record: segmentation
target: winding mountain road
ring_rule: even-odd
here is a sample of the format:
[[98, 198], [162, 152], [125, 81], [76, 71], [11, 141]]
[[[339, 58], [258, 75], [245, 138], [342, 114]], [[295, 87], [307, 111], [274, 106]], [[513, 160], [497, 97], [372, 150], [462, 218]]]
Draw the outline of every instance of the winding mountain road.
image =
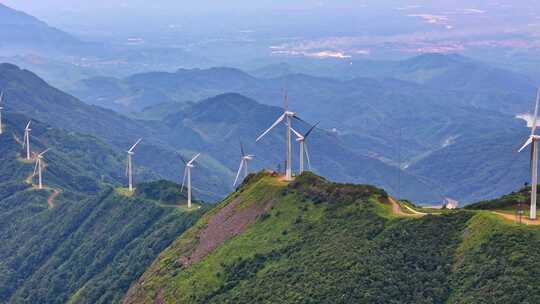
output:
[[393, 213], [399, 216], [418, 217], [423, 216], [428, 214], [426, 213], [422, 213], [415, 210], [405, 205], [405, 206], [408, 210], [412, 212], [413, 213], [407, 213], [402, 210], [401, 206], [394, 198], [390, 197], [389, 196], [389, 201], [392, 205], [392, 209]]
[[52, 189], [52, 192], [50, 196], [48, 197], [47, 202], [50, 209], [54, 208], [55, 206], [54, 202], [55, 200], [61, 192], [61, 190], [57, 189]]

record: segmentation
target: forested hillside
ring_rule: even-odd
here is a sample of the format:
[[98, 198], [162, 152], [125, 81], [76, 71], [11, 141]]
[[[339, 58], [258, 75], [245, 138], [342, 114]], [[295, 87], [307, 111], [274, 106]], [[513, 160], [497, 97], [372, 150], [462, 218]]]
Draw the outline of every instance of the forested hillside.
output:
[[[0, 303], [105, 303], [118, 302], [133, 280], [137, 278], [164, 248], [195, 221], [205, 209], [184, 210], [178, 206], [185, 203], [185, 195], [180, 193], [180, 185], [163, 181], [140, 185], [135, 194], [131, 195], [121, 185], [125, 183], [124, 170], [124, 159], [106, 144], [94, 137], [52, 128], [34, 119], [31, 125], [31, 136], [32, 160], [26, 160], [22, 142], [24, 130], [29, 118], [19, 114], [8, 113], [3, 121], [4, 132], [0, 137], [0, 243]], [[34, 174], [35, 153], [51, 148], [44, 156], [43, 190], [37, 189], [37, 178]]]
[[332, 183], [311, 174], [305, 174], [288, 184], [269, 174], [252, 175], [242, 187], [209, 212], [164, 251], [127, 294], [124, 303], [425, 303], [530, 303], [540, 301], [540, 294], [529, 282], [539, 275], [539, 254], [533, 249], [540, 244], [540, 231], [535, 227], [519, 226], [486, 211], [456, 211], [423, 216], [395, 212], [394, 203], [385, 191], [369, 186]]

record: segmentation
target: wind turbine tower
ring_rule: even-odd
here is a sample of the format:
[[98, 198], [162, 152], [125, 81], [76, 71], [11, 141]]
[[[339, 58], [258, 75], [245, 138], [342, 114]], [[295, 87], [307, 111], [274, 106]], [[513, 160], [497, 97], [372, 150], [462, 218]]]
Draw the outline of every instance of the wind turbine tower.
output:
[[31, 128], [30, 130], [31, 121], [29, 121], [26, 126], [24, 132], [23, 144], [23, 148], [26, 148], [26, 159], [29, 160], [31, 159], [30, 152], [30, 134]]
[[293, 132], [297, 137], [297, 142], [299, 142], [300, 159], [300, 174], [304, 172], [304, 154], [307, 160], [309, 170], [311, 170], [311, 166], [309, 154], [307, 145], [306, 141], [309, 136], [319, 123], [318, 123], [313, 126], [303, 135], [295, 130], [296, 129], [291, 128]]
[[135, 153], [134, 152], [135, 147], [142, 141], [142, 138], [141, 138], [137, 140], [137, 141], [127, 152], [127, 162], [126, 173], [128, 177], [128, 187], [130, 192], [133, 192], [133, 165], [132, 158]]
[[244, 148], [242, 143], [240, 143], [241, 153], [241, 160], [239, 168], [234, 182], [233, 185], [234, 187], [237, 183], [242, 169], [244, 169], [244, 179], [248, 174], [248, 162], [254, 159], [254, 155], [249, 155], [245, 154]]
[[529, 137], [525, 143], [519, 150], [520, 153], [523, 150], [528, 146], [531, 145], [531, 154], [530, 158], [531, 168], [531, 193], [530, 216], [531, 221], [537, 219], [537, 210], [536, 206], [537, 200], [537, 187], [538, 179], [537, 181], [538, 160], [537, 141], [540, 141], [540, 136], [536, 135], [538, 109], [540, 98], [540, 89], [539, 87], [537, 94], [533, 118], [531, 128], [531, 133]]
[[286, 170], [285, 181], [292, 181], [292, 149], [291, 136], [292, 120], [295, 119], [305, 123], [305, 121], [298, 117], [295, 113], [288, 110], [288, 98], [285, 92], [284, 101], [284, 111], [282, 115], [263, 133], [256, 139], [256, 143], [261, 139], [280, 123], [285, 121], [286, 127]]
[[186, 179], [187, 177], [187, 182], [188, 200], [187, 205], [188, 203], [188, 209], [191, 209], [192, 201], [192, 197], [191, 176], [191, 169], [194, 168], [194, 163], [197, 158], [202, 154], [199, 153], [193, 157], [189, 162], [187, 162], [181, 157], [182, 162], [185, 164], [185, 167], [183, 179], [181, 190], [182, 193], [185, 185]]
[[36, 164], [34, 170], [33, 176], [37, 175], [36, 174], [37, 172], [38, 176], [38, 189], [43, 189], [42, 179], [43, 163], [43, 155], [51, 149], [47, 149], [36, 156]]

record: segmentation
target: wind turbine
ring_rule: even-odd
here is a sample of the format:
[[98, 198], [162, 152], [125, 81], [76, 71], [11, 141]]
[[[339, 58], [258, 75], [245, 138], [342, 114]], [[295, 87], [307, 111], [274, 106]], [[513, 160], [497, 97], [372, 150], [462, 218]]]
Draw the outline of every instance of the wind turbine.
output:
[[530, 216], [531, 221], [536, 219], [537, 185], [538, 154], [537, 149], [537, 141], [540, 140], [540, 136], [536, 135], [538, 109], [540, 98], [540, 87], [537, 93], [533, 119], [531, 127], [531, 133], [524, 145], [520, 148], [518, 152], [520, 152], [525, 149], [529, 145], [531, 145], [531, 184], [531, 193]]
[[37, 172], [38, 176], [38, 189], [43, 189], [42, 180], [43, 160], [43, 155], [51, 149], [47, 149], [36, 156], [36, 164], [34, 170], [33, 176], [37, 175], [36, 174]]
[[285, 92], [284, 101], [284, 113], [263, 133], [256, 139], [256, 143], [261, 139], [274, 128], [279, 124], [285, 120], [286, 122], [286, 170], [285, 181], [292, 181], [292, 170], [291, 166], [292, 162], [292, 151], [291, 136], [292, 120], [293, 118], [303, 122], [306, 122], [298, 117], [295, 113], [288, 110], [288, 98]]
[[4, 97], [4, 92], [2, 92], [4, 91], [0, 92], [0, 135], [3, 134], [2, 117], [2, 112], [3, 108], [2, 105]]
[[29, 160], [31, 159], [30, 154], [30, 134], [31, 128], [30, 130], [31, 121], [31, 119], [26, 126], [24, 130], [23, 147], [24, 149], [26, 146], [26, 159]]
[[127, 152], [127, 161], [126, 174], [128, 177], [128, 183], [129, 191], [133, 193], [133, 167], [132, 158], [135, 153], [134, 152], [135, 147], [142, 141], [142, 137], [136, 141], [136, 142]]
[[295, 134], [297, 137], [296, 141], [299, 142], [300, 150], [299, 148], [300, 154], [300, 174], [304, 172], [304, 154], [307, 160], [309, 170], [311, 170], [311, 166], [309, 154], [306, 141], [309, 136], [319, 123], [318, 123], [314, 125], [303, 135], [292, 128], [291, 129]]
[[193, 162], [202, 154], [199, 153], [193, 157], [189, 162], [187, 162], [181, 157], [182, 162], [185, 164], [185, 168], [181, 190], [182, 193], [186, 181], [186, 177], [187, 177], [187, 181], [188, 199], [188, 209], [190, 209], [192, 204], [192, 199], [191, 178], [191, 169], [194, 168]]
[[252, 160], [254, 156], [255, 155], [246, 155], [244, 149], [243, 145], [244, 144], [240, 143], [241, 153], [241, 160], [239, 168], [234, 182], [233, 185], [234, 186], [236, 185], [239, 178], [241, 172], [244, 167], [244, 179], [248, 174], [248, 162]]

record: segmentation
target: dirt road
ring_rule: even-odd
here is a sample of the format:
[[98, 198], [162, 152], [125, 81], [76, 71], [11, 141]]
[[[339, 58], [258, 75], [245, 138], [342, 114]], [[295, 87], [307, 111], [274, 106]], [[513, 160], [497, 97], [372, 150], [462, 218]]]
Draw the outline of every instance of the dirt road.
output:
[[426, 215], [426, 213], [422, 213], [414, 210], [405, 205], [405, 206], [408, 210], [412, 212], [412, 215], [411, 213], [407, 213], [402, 210], [401, 206], [394, 198], [390, 197], [389, 196], [389, 200], [392, 205], [392, 209], [393, 213], [399, 216], [419, 217]]
[[48, 198], [47, 202], [50, 209], [54, 208], [55, 206], [54, 202], [55, 200], [61, 192], [61, 191], [57, 189], [53, 189], [53, 191], [49, 197]]
[[[501, 212], [497, 212], [495, 211], [494, 213], [508, 220], [516, 222], [516, 215], [512, 214], [505, 213]], [[535, 220], [531, 220], [529, 219], [525, 216], [523, 216], [521, 221], [523, 224], [530, 225], [540, 225], [540, 221], [539, 219]]]

